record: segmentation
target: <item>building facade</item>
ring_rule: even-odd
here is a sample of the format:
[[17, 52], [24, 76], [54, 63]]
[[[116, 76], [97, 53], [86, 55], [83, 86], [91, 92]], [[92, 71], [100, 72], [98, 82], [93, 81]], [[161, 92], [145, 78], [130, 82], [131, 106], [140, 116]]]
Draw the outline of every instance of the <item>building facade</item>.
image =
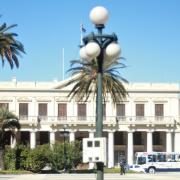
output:
[[[130, 83], [125, 86], [129, 94], [126, 100], [113, 104], [110, 96], [103, 104], [103, 136], [107, 138], [107, 157], [108, 167], [110, 168], [118, 165], [120, 155], [126, 156], [128, 164], [133, 164], [133, 162], [135, 152], [144, 151], [150, 152], [153, 151], [165, 151], [169, 152], [173, 151], [180, 152], [180, 144], [177, 142], [180, 137], [179, 101], [179, 84], [173, 83]], [[0, 82], [0, 107], [6, 107], [11, 111], [18, 115], [21, 125], [20, 133], [19, 131], [15, 140], [13, 140], [10, 136], [6, 143], [14, 147], [17, 141], [19, 143], [29, 144], [31, 148], [35, 148], [38, 145], [48, 143], [52, 144], [63, 139], [62, 134], [64, 125], [67, 125], [67, 130], [69, 134], [68, 138], [70, 142], [76, 140], [81, 140], [85, 137], [94, 137], [95, 131], [95, 111], [96, 105], [95, 101], [92, 97], [86, 102], [77, 102], [76, 99], [70, 100], [67, 96], [72, 87], [61, 88], [66, 80], [61, 82], [18, 82], [14, 79], [9, 82]]]

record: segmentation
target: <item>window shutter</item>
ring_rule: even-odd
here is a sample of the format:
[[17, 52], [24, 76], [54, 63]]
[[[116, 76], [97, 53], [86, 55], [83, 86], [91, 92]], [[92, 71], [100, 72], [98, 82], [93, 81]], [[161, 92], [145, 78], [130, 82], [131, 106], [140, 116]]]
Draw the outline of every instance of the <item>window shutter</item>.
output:
[[61, 104], [58, 104], [58, 117], [67, 117], [67, 104], [63, 103], [59, 103]]
[[136, 104], [136, 116], [144, 116], [144, 104]]
[[45, 103], [40, 103], [39, 106], [39, 114], [38, 112], [39, 116], [47, 116], [47, 104]]
[[125, 104], [117, 104], [116, 107], [116, 115], [119, 116], [125, 116]]
[[19, 103], [19, 116], [28, 116], [28, 103]]
[[0, 103], [0, 108], [4, 108], [9, 109], [9, 103]]
[[155, 116], [164, 116], [164, 105], [162, 104], [155, 104]]
[[78, 116], [82, 117], [86, 117], [86, 104], [78, 104]]

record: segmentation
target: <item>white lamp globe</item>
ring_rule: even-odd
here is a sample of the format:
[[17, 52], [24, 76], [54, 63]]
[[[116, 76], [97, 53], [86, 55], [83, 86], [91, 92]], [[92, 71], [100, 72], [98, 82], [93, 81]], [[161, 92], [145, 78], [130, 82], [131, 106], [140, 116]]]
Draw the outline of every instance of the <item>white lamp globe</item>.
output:
[[108, 18], [108, 10], [105, 8], [101, 6], [96, 6], [98, 7], [94, 7], [91, 11], [89, 15], [90, 19], [93, 23], [97, 25], [100, 24], [105, 24], [107, 22]]
[[116, 43], [112, 43], [108, 45], [105, 50], [105, 57], [108, 59], [115, 59], [119, 57], [121, 52], [120, 46]]
[[100, 53], [100, 48], [98, 44], [94, 42], [89, 42], [85, 47], [85, 51], [87, 55], [93, 59], [93, 58], [97, 57]]
[[111, 56], [110, 58], [106, 53], [106, 51], [104, 51], [104, 60], [107, 61], [113, 61], [114, 57], [113, 60]]
[[91, 60], [92, 58], [87, 55], [86, 51], [85, 46], [81, 48], [79, 52], [80, 58], [84, 60]]

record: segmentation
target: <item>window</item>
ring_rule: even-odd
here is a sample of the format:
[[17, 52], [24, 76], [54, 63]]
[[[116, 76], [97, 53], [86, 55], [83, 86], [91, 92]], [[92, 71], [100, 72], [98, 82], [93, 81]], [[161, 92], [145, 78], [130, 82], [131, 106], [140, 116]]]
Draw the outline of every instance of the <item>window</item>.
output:
[[146, 157], [142, 157], [144, 156], [140, 157], [142, 156], [138, 157], [137, 164], [142, 165], [142, 164], [146, 164]]
[[39, 103], [38, 114], [38, 115], [40, 118], [40, 120], [46, 120], [47, 118], [47, 103]]
[[4, 108], [9, 109], [9, 103], [0, 103], [0, 108]]
[[116, 113], [117, 119], [118, 121], [121, 120], [119, 121], [125, 120], [125, 104], [116, 104]]
[[136, 104], [136, 115], [137, 117], [141, 117], [144, 116], [144, 104]]
[[149, 155], [148, 156], [148, 162], [156, 162], [156, 155], [151, 154]]
[[157, 162], [166, 162], [166, 155], [162, 154], [158, 154], [157, 157]]
[[86, 104], [78, 104], [78, 120], [86, 120]]
[[66, 120], [67, 118], [67, 104], [65, 103], [59, 103], [58, 106], [58, 119], [62, 120]]
[[28, 103], [19, 103], [19, 115], [20, 119], [27, 119], [28, 115]]
[[155, 104], [155, 115], [156, 117], [160, 117], [164, 116], [164, 105], [162, 104]]
[[125, 116], [125, 104], [116, 104], [116, 115], [119, 116]]

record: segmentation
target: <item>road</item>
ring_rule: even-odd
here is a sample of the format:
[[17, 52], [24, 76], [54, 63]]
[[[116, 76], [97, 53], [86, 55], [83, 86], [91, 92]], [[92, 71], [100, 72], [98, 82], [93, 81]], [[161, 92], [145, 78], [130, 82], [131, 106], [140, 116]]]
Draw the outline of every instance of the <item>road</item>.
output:
[[[96, 174], [37, 174], [35, 175], [0, 175], [0, 180], [96, 180]], [[133, 179], [142, 180], [167, 180], [174, 179], [172, 180], [180, 179], [180, 172], [175, 172], [177, 173], [166, 173], [148, 174], [128, 174], [124, 175], [114, 174], [106, 174], [105, 173], [104, 180], [122, 180], [120, 179], [127, 180], [135, 180]]]

